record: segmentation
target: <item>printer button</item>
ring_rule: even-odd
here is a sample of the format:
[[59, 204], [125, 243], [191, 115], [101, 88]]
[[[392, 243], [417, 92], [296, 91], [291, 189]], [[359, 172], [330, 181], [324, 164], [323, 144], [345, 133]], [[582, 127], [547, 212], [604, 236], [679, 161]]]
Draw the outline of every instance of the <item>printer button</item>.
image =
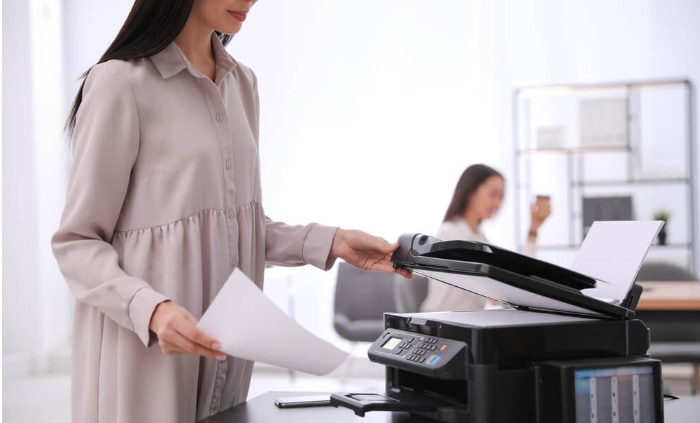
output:
[[433, 365], [440, 361], [441, 357], [440, 355], [431, 355], [428, 359], [428, 364], [432, 366]]

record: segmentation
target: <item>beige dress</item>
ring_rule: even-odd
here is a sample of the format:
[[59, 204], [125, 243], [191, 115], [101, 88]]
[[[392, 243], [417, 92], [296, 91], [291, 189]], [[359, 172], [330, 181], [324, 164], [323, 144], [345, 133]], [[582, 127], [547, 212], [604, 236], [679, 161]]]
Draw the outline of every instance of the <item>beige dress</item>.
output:
[[333, 263], [328, 257], [335, 228], [318, 225], [294, 226], [271, 222], [262, 211], [258, 149], [258, 100], [255, 74], [229, 56], [217, 37], [212, 37], [217, 66], [214, 82], [197, 71], [174, 43], [152, 57], [127, 62], [114, 60], [93, 67], [87, 79], [72, 141], [73, 160], [65, 208], [59, 230], [54, 234], [53, 249], [61, 270], [76, 299], [74, 316], [72, 398], [73, 422], [89, 423], [194, 422], [246, 400], [253, 362], [231, 357], [222, 362], [191, 355], [167, 356], [162, 353], [148, 323], [157, 304], [169, 298], [187, 309], [199, 319], [234, 268], [238, 267], [262, 287], [265, 262], [292, 265], [311, 264], [327, 270]]

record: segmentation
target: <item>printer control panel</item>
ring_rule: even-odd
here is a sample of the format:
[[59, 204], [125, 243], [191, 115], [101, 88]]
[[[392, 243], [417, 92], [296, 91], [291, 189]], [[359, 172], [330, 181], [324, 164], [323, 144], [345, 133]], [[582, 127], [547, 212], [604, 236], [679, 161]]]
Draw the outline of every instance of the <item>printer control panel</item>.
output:
[[465, 343], [460, 341], [414, 333], [390, 328], [386, 330], [370, 348], [368, 354], [371, 360], [395, 367], [409, 369], [415, 371], [419, 369], [433, 370], [437, 371], [448, 366], [465, 348]]

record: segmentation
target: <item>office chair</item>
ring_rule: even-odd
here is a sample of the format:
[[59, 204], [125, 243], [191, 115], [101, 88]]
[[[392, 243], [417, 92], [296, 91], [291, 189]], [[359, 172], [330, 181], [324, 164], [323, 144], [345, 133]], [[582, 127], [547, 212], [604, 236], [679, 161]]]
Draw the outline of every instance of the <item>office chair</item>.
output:
[[[700, 320], [697, 316], [699, 312], [687, 311], [657, 310], [637, 310], [637, 317], [649, 327], [650, 331], [651, 343], [649, 353], [652, 357], [660, 360], [664, 363], [688, 363], [692, 365], [693, 369], [691, 388], [693, 394], [700, 392]], [[670, 263], [651, 261], [643, 264], [637, 277], [637, 281], [698, 281], [697, 277], [686, 269]]]
[[657, 261], [649, 261], [644, 263], [643, 263], [637, 276], [637, 281], [697, 281], [698, 277], [685, 268], [672, 263]]
[[394, 278], [394, 294], [396, 305], [396, 311], [402, 313], [414, 313], [420, 311], [420, 306], [428, 294], [428, 278], [413, 273], [412, 279], [408, 280], [398, 274]]
[[[334, 299], [334, 312], [333, 325], [335, 330], [342, 338], [352, 342], [352, 351], [356, 349], [358, 342], [375, 342], [384, 331], [384, 322], [383, 313], [395, 311], [394, 288], [394, 275], [389, 273], [374, 271], [365, 271], [343, 262], [339, 262], [338, 266]], [[350, 359], [343, 374], [339, 379], [343, 387], [354, 370], [354, 361]]]
[[394, 275], [389, 273], [374, 271], [365, 271], [343, 262], [339, 262], [336, 283], [334, 301], [334, 329], [344, 339], [355, 342], [374, 342], [384, 330], [383, 312], [395, 311], [394, 290]]

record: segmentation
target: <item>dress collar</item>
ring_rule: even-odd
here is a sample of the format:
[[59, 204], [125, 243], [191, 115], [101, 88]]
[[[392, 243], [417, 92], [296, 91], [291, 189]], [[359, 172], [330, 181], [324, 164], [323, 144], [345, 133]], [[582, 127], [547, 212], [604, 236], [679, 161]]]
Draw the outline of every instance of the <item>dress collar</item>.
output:
[[[150, 57], [151, 60], [163, 78], [167, 79], [177, 74], [183, 70], [187, 69], [189, 73], [196, 77], [206, 77], [194, 67], [176, 43], [174, 40], [164, 49]], [[212, 34], [212, 45], [214, 53], [216, 65], [216, 81], [217, 85], [223, 77], [230, 72], [235, 72], [238, 65], [226, 50], [215, 31]]]

